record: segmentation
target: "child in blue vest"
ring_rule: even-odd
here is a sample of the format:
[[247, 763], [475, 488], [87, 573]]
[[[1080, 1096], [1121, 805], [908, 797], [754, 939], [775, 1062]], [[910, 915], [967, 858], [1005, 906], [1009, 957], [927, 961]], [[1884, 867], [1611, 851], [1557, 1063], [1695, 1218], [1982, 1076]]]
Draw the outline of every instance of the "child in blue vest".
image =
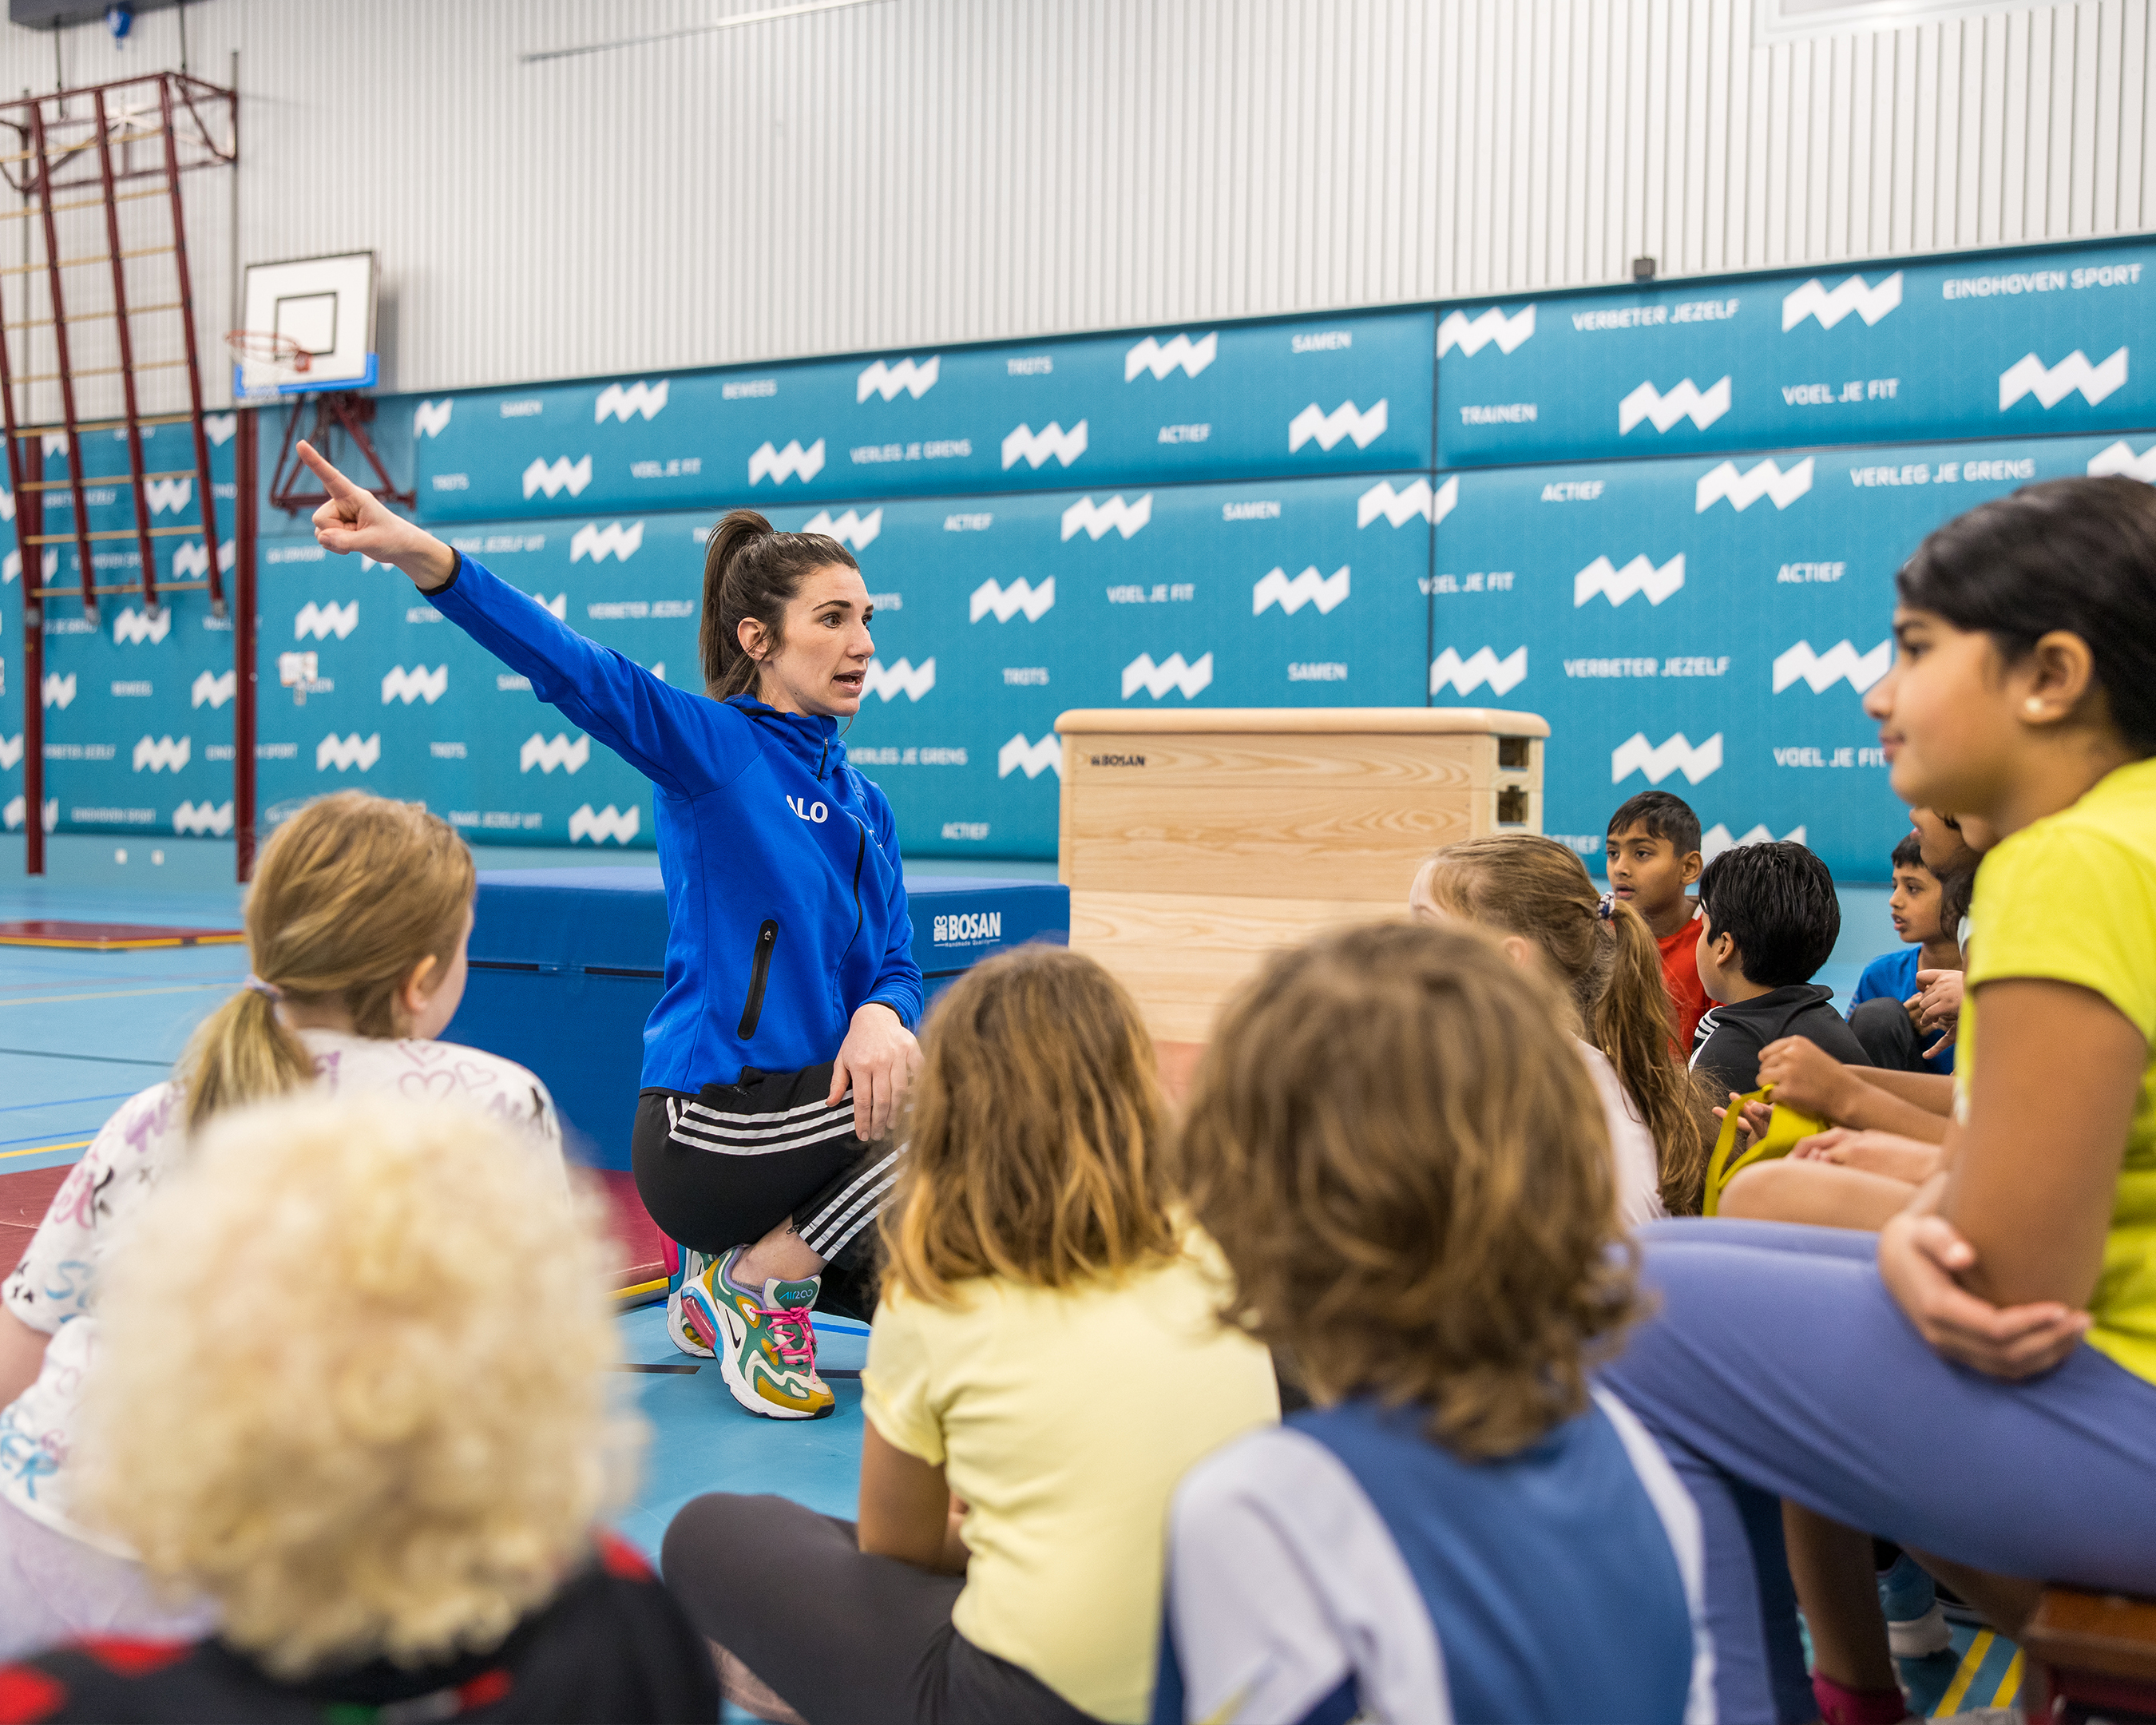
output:
[[1913, 830], [1897, 845], [1891, 858], [1894, 891], [1888, 906], [1897, 933], [1907, 945], [1867, 963], [1851, 999], [1848, 1022], [1875, 1065], [1887, 1070], [1953, 1073], [1953, 1053], [1951, 1031], [1922, 1034], [1911, 1005], [1924, 993], [1919, 973], [1961, 970], [1964, 960], [1957, 932], [1973, 884], [1973, 872], [1936, 873], [1923, 860], [1921, 839]]
[[1635, 1314], [1633, 1253], [1623, 1244], [1598, 1096], [1545, 988], [1474, 931], [1388, 925], [1354, 930], [1276, 957], [1219, 1024], [1190, 1100], [1182, 1154], [1190, 1202], [1238, 1278], [1225, 1319], [1250, 1330], [1298, 1367], [1316, 1405], [1213, 1453], [1187, 1472], [1173, 1503], [1163, 1650], [1153, 1725], [1344, 1725], [1349, 1719], [1668, 1722], [1709, 1717], [1712, 1657], [1702, 1633], [1701, 1525], [1690, 1498], [1642, 1427], [1616, 1399], [1588, 1386], [1585, 1368]]

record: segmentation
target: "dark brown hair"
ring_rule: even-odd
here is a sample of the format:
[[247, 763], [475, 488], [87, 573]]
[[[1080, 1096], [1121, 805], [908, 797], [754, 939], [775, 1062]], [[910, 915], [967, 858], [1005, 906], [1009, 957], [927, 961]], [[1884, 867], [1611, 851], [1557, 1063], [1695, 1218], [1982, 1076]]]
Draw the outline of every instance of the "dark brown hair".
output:
[[1447, 910], [1478, 924], [1530, 940], [1542, 951], [1577, 1012], [1580, 1034], [1608, 1057], [1624, 1090], [1638, 1106], [1656, 1146], [1661, 1196], [1671, 1214], [1697, 1213], [1707, 1153], [1686, 1067], [1676, 1051], [1676, 1020], [1661, 963], [1660, 946], [1643, 918], [1626, 903], [1614, 902], [1607, 916], [1582, 860], [1568, 845], [1536, 834], [1501, 834], [1466, 840], [1438, 850], [1428, 863], [1431, 897]]
[[701, 652], [708, 695], [721, 701], [758, 689], [759, 665], [739, 644], [739, 625], [745, 620], [757, 620], [774, 647], [783, 639], [784, 612], [806, 577], [819, 568], [837, 565], [858, 570], [856, 559], [838, 540], [821, 534], [778, 532], [761, 513], [739, 508], [728, 513], [711, 531], [707, 542], [700, 636]]
[[1428, 1409], [1432, 1436], [1468, 1459], [1512, 1455], [1586, 1405], [1586, 1370], [1597, 1348], [1635, 1316], [1636, 1255], [1620, 1232], [1604, 1118], [1592, 1080], [1561, 1028], [1548, 986], [1513, 966], [1491, 938], [1471, 929], [1393, 923], [1349, 930], [1275, 956], [1224, 1011], [1196, 1076], [1181, 1139], [1178, 1168], [1197, 1219], [1213, 1235], [1237, 1280], [1227, 1320], [1286, 1353], [1322, 1403], [1360, 1394]]
[[1137, 1266], [1177, 1250], [1168, 1157], [1168, 1122], [1152, 1041], [1128, 993], [1093, 959], [1060, 947], [1030, 943], [974, 965], [937, 1001], [924, 1030], [921, 1071], [912, 1089], [896, 1194], [880, 1220], [887, 1257], [886, 1280], [936, 1304], [954, 1301], [953, 1282], [990, 1274], [1056, 1290]]

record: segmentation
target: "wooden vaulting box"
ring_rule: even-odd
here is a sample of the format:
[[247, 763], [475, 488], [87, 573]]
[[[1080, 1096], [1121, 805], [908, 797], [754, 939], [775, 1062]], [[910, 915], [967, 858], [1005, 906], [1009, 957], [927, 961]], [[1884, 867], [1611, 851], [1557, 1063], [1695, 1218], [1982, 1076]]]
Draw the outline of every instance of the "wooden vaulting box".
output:
[[1071, 891], [1071, 945], [1097, 957], [1134, 993], [1155, 1037], [1168, 1042], [1203, 1043], [1220, 1003], [1272, 950], [1330, 927], [1401, 916], [1416, 867], [1437, 846], [1474, 835], [1542, 830], [1545, 721], [1533, 715], [1478, 708], [1067, 711], [1056, 721], [1064, 746], [1059, 877]]

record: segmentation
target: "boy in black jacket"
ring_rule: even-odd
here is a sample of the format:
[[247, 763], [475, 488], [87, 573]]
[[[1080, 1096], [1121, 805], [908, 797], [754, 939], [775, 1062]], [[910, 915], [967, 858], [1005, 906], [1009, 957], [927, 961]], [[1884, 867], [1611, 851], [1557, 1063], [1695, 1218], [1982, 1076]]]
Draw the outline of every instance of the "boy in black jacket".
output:
[[1840, 915], [1834, 884], [1825, 865], [1804, 846], [1787, 841], [1743, 845], [1723, 852], [1707, 865], [1697, 882], [1702, 926], [1697, 952], [1701, 981], [1716, 1004], [1698, 1021], [1691, 1063], [1722, 1091], [1748, 1092], [1756, 1087], [1760, 1053], [1768, 1044], [1786, 1036], [1804, 1036], [1843, 1064], [1868, 1067], [1871, 1063], [1848, 1024], [1830, 1004], [1833, 992], [1809, 980], [1830, 957], [1840, 932]]

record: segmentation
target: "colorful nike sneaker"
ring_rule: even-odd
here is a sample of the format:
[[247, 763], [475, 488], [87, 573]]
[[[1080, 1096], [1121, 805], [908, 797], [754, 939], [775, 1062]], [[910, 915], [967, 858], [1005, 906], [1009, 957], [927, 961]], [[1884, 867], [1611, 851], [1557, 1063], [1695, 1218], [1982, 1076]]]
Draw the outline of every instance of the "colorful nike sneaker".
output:
[[701, 1358], [713, 1358], [716, 1353], [711, 1341], [716, 1332], [706, 1318], [701, 1333], [692, 1327], [692, 1313], [684, 1307], [683, 1290], [690, 1281], [704, 1280], [715, 1260], [713, 1256], [677, 1244], [675, 1247], [675, 1265], [669, 1282], [666, 1307], [666, 1331], [670, 1339], [680, 1352]]
[[735, 1281], [729, 1272], [748, 1248], [732, 1249], [694, 1279], [684, 1279], [683, 1322], [691, 1335], [711, 1334], [725, 1382], [738, 1403], [753, 1413], [781, 1420], [827, 1417], [835, 1409], [835, 1398], [816, 1372], [811, 1311], [820, 1286], [820, 1276], [788, 1281], [769, 1277], [758, 1291]]

